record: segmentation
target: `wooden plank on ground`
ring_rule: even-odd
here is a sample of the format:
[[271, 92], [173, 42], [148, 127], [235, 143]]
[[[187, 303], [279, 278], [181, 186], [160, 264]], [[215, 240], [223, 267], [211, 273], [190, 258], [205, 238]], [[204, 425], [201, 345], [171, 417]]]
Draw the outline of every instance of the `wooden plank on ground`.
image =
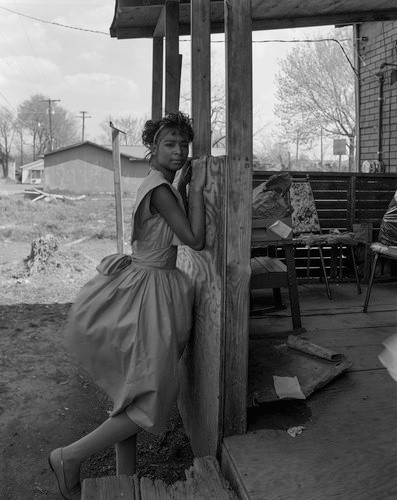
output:
[[108, 476], [97, 478], [89, 478], [84, 480], [82, 486], [82, 491], [81, 496], [82, 500], [141, 500], [139, 482], [137, 476], [122, 476]]
[[215, 457], [208, 456], [194, 459], [194, 465], [189, 469], [185, 471], [186, 477], [186, 481], [179, 481], [169, 486], [161, 480], [152, 480], [148, 478], [141, 478], [141, 500], [236, 500], [238, 499], [228, 483], [222, 475], [219, 465]]
[[208, 456], [201, 458], [195, 458], [192, 467], [185, 471], [186, 481], [179, 481], [170, 485], [159, 479], [153, 480], [147, 477], [127, 476], [110, 476], [99, 478], [87, 479], [83, 481], [81, 500], [208, 500], [237, 500], [236, 495], [222, 474], [216, 458], [212, 456]]
[[310, 419], [300, 422], [305, 428], [302, 433], [294, 438], [283, 429], [263, 429], [240, 436], [231, 436], [224, 440], [222, 461], [228, 462], [228, 468], [234, 470], [235, 477], [244, 491], [247, 499], [254, 500], [328, 500], [336, 498], [368, 500], [397, 498], [397, 482], [395, 478], [395, 465], [397, 461], [397, 448], [394, 444], [397, 440], [397, 386], [384, 369], [371, 372], [349, 373], [313, 395], [306, 403], [312, 413]]

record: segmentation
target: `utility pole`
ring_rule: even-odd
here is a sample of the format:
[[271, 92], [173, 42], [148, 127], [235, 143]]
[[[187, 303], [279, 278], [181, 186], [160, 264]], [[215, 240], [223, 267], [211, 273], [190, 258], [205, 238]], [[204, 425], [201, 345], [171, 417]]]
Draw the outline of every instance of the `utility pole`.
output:
[[86, 116], [88, 112], [86, 111], [80, 111], [81, 115], [79, 118], [82, 118], [82, 142], [84, 142], [85, 123], [85, 119], [87, 118], [91, 118], [91, 116]]
[[50, 153], [53, 149], [53, 145], [52, 126], [52, 117], [51, 119], [52, 113], [52, 103], [55, 102], [60, 102], [60, 100], [58, 99], [49, 99], [39, 101], [42, 102], [46, 102], [48, 103], [49, 123], [50, 143]]

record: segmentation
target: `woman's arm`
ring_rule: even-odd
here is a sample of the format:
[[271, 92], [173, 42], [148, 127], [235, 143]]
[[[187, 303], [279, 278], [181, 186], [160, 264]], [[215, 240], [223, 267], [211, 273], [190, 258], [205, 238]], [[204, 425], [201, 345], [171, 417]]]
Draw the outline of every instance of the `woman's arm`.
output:
[[204, 248], [205, 244], [205, 216], [203, 190], [205, 185], [206, 177], [206, 164], [197, 165], [193, 170], [192, 180], [189, 191], [189, 195], [188, 218], [178, 204], [176, 199], [168, 186], [162, 185], [154, 189], [151, 199], [151, 204], [165, 219], [171, 228], [181, 241], [195, 250], [200, 250]]
[[186, 212], [188, 212], [188, 208], [187, 185], [191, 182], [192, 170], [191, 160], [189, 158], [183, 167], [180, 172], [177, 185], [177, 189], [181, 195], [184, 205]]

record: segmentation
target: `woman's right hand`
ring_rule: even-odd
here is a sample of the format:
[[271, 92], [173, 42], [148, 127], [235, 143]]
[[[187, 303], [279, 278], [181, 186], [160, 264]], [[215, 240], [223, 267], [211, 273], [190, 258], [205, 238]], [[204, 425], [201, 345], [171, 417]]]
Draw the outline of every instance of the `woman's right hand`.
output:
[[206, 185], [207, 175], [207, 161], [202, 159], [203, 160], [196, 161], [192, 163], [192, 176], [190, 186], [190, 190], [197, 191], [202, 191]]

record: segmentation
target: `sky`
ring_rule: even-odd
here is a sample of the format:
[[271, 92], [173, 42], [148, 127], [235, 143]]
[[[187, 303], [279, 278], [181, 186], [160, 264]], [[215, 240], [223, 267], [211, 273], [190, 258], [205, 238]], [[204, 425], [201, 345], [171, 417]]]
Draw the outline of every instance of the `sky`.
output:
[[[135, 117], [150, 116], [151, 98], [151, 67], [152, 45], [149, 39], [120, 40], [110, 37], [109, 30], [114, 14], [115, 0], [40, 0], [0, 0], [0, 104], [16, 115], [18, 106], [33, 95], [39, 93], [44, 95], [46, 99], [60, 100], [59, 105], [81, 118], [81, 111], [86, 111], [85, 139], [94, 140], [101, 132], [99, 124], [108, 116], [131, 115]], [[271, 42], [270, 40], [289, 40], [308, 36], [312, 30], [278, 30], [266, 32], [254, 32], [253, 39], [261, 43], [253, 43], [253, 66], [254, 120], [264, 124], [271, 124], [274, 120], [275, 85], [274, 79], [278, 69], [278, 61], [291, 49], [292, 43]], [[223, 35], [213, 36], [212, 51], [213, 80], [223, 79], [224, 57]], [[190, 46], [188, 37], [181, 37], [180, 48], [184, 62], [182, 79], [188, 80], [188, 63]], [[65, 28], [58, 24], [68, 25], [74, 28]]]

